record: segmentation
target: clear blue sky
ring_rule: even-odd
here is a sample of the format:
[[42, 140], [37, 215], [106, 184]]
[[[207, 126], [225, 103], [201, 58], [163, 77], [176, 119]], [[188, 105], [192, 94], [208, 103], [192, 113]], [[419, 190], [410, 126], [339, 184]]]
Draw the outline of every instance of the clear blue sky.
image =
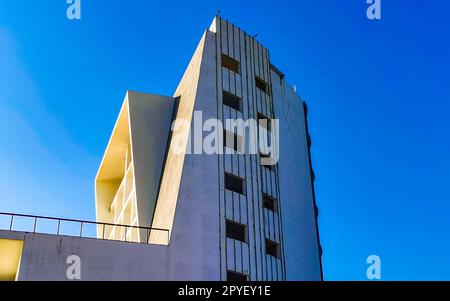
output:
[[214, 1], [82, 0], [82, 21], [67, 21], [65, 0], [30, 1], [26, 0], [0, 0], [0, 211], [7, 211], [95, 220], [94, 195], [94, 177], [127, 89], [160, 94], [172, 95], [204, 30], [208, 27], [219, 8], [223, 16], [257, 37], [271, 52], [271, 59], [287, 76], [289, 82], [296, 85], [299, 93], [309, 104], [313, 162], [317, 177], [316, 184], [317, 201], [320, 209], [320, 234], [324, 251], [323, 261], [325, 280], [365, 279], [367, 255], [378, 254], [382, 261], [382, 277], [386, 280], [450, 280], [450, 22], [448, 1], [382, 1], [382, 21], [368, 21], [365, 0], [263, 1]]

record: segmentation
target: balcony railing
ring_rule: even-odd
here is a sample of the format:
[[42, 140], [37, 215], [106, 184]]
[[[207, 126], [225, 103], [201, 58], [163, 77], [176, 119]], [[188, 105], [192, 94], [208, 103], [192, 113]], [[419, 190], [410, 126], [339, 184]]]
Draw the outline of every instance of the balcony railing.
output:
[[[69, 236], [87, 238], [93, 238], [103, 240], [109, 240], [147, 244], [151, 243], [150, 238], [152, 234], [157, 234], [167, 236], [166, 246], [169, 242], [169, 230], [165, 229], [106, 223], [82, 220], [50, 217], [10, 213], [0, 212], [0, 230], [18, 231], [30, 233], [50, 234], [54, 235]], [[123, 233], [123, 237], [112, 239], [108, 237], [108, 230], [116, 229], [121, 228]], [[140, 239], [129, 239], [127, 234], [132, 230], [140, 232]]]

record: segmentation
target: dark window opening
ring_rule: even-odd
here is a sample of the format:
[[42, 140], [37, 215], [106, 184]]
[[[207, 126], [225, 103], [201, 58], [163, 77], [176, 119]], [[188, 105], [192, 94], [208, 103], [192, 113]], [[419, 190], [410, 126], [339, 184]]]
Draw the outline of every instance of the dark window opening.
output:
[[265, 244], [266, 248], [266, 252], [267, 254], [277, 258], [279, 258], [279, 245], [275, 242], [272, 241], [268, 239], [266, 239], [266, 243]]
[[237, 152], [242, 153], [243, 145], [243, 140], [242, 136], [239, 135], [230, 131], [224, 129], [223, 135], [223, 139], [224, 147], [227, 147]]
[[229, 238], [237, 240], [242, 242], [246, 242], [246, 226], [229, 220], [227, 220], [226, 223], [226, 236]]
[[240, 73], [240, 63], [236, 60], [224, 54], [222, 54], [222, 66], [236, 73]]
[[263, 206], [268, 209], [272, 211], [276, 211], [277, 207], [277, 200], [272, 197], [266, 194], [263, 194]]
[[240, 194], [244, 194], [244, 179], [241, 178], [227, 173], [225, 173], [225, 188], [231, 191], [233, 191]]
[[247, 276], [244, 274], [228, 270], [227, 273], [227, 281], [232, 281], [243, 282], [248, 281]]
[[274, 170], [275, 165], [263, 165], [264, 167], [272, 171]]
[[236, 110], [241, 111], [241, 98], [238, 97], [228, 92], [224, 91], [223, 92], [223, 104], [228, 106]]
[[264, 81], [261, 79], [257, 77], [255, 77], [255, 81], [256, 87], [260, 89], [262, 91], [268, 94], [269, 94], [268, 84]]

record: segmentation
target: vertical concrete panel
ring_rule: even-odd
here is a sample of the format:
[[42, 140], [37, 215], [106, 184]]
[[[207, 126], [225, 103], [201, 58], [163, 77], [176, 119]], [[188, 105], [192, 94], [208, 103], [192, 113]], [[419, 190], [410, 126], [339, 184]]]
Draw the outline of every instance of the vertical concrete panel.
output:
[[271, 214], [269, 210], [265, 209], [264, 208], [265, 216], [265, 222], [266, 238], [273, 240], [271, 228], [272, 224], [271, 223]]
[[274, 214], [274, 227], [275, 239], [277, 242], [281, 242], [280, 234], [280, 230], [278, 214], [276, 214], [278, 213]]
[[234, 245], [235, 255], [235, 260], [236, 264], [235, 266], [235, 270], [242, 273], [243, 272], [242, 257], [242, 242], [238, 241], [235, 241], [235, 247]]
[[226, 246], [227, 269], [231, 270], [235, 270], [235, 263], [234, 240], [227, 238], [226, 241]]
[[231, 155], [224, 155], [223, 157], [225, 164], [225, 172], [232, 174], [232, 164]]
[[223, 20], [221, 20], [221, 21], [221, 30], [220, 34], [221, 40], [221, 49], [223, 54], [230, 55], [228, 49], [228, 38], [227, 31], [228, 33], [227, 26], [228, 28], [227, 21]]
[[262, 52], [261, 50], [262, 55], [263, 65], [263, 78], [266, 83], [269, 83], [268, 70], [268, 62], [267, 49], [262, 46], [261, 45]]
[[266, 93], [261, 93], [263, 94], [263, 98], [264, 104], [263, 102], [264, 110], [264, 114], [265, 116], [269, 116], [270, 118], [270, 112], [268, 108], [269, 108], [270, 102], [270, 98], [268, 94]]
[[276, 225], [275, 227], [277, 220], [276, 221], [275, 216], [276, 214], [272, 211], [270, 211], [270, 219], [271, 235], [271, 239], [276, 242], [280, 244], [281, 246], [281, 241], [277, 238], [276, 233]]
[[272, 280], [274, 281], [278, 280], [277, 277], [277, 264], [278, 259], [274, 257], [271, 256], [271, 266]]
[[239, 209], [240, 203], [240, 194], [233, 192], [233, 220], [236, 222], [240, 223], [240, 207]]
[[229, 70], [229, 75], [230, 85], [229, 90], [233, 95], [237, 95], [236, 86], [236, 77], [234, 72], [230, 71]]
[[273, 195], [277, 200], [278, 198], [278, 193], [276, 187], [276, 176], [275, 171], [272, 171], [271, 174], [271, 183]]
[[240, 59], [240, 31], [237, 26], [233, 26], [233, 32], [234, 46], [235, 44], [234, 51], [234, 58], [239, 61]]
[[268, 183], [270, 194], [275, 200], [277, 197], [275, 189], [274, 181], [275, 177], [275, 175], [273, 171], [267, 168], [266, 169], [268, 177]]
[[241, 75], [237, 74], [235, 74], [236, 84], [236, 95], [242, 99], [243, 98], [242, 91]]
[[282, 275], [283, 274], [282, 269], [282, 264], [281, 260], [278, 260], [277, 270], [278, 272], [278, 280], [281, 280], [279, 281], [283, 280]]
[[[257, 276], [257, 280], [263, 280], [264, 271], [263, 267], [264, 267], [262, 263], [263, 263], [263, 259], [261, 253], [262, 255], [261, 248], [262, 248], [261, 241], [259, 233], [259, 229], [257, 229], [256, 245], [256, 258], [258, 269]], [[257, 224], [258, 224], [259, 227], [259, 221]]]
[[261, 77], [260, 74], [260, 63], [259, 56], [258, 52], [259, 48], [256, 41], [253, 38], [252, 40], [252, 53], [254, 68], [255, 76]]
[[[225, 220], [226, 213], [225, 200], [224, 177], [224, 156], [219, 155], [218, 158], [219, 182], [219, 222], [220, 236], [219, 240], [220, 258], [219, 257], [220, 265], [220, 276], [221, 280], [226, 280], [226, 237], [225, 233], [226, 227], [226, 218]], [[222, 49], [222, 22], [220, 18], [216, 18], [216, 50], [216, 54], [217, 64], [216, 68], [217, 78], [217, 118], [223, 121], [223, 103], [222, 95], [223, 87], [222, 89], [223, 75], [221, 59]]]
[[321, 280], [320, 261], [317, 238], [311, 181], [309, 173], [309, 162], [304, 115], [302, 101], [285, 82], [282, 86], [276, 81], [272, 83], [273, 87], [274, 108], [276, 116], [280, 118], [280, 143], [279, 180], [281, 210], [283, 231], [284, 253], [286, 264], [286, 279], [291, 280]]
[[239, 176], [245, 179], [246, 179], [245, 170], [245, 159], [244, 155], [236, 155], [239, 161]]
[[264, 80], [264, 61], [262, 55], [262, 49], [261, 44], [257, 43], [257, 53], [258, 57], [259, 67], [258, 73], [260, 78]]
[[247, 274], [248, 275], [250, 273], [249, 268], [249, 248], [247, 243], [243, 243], [242, 246], [242, 257], [243, 269], [243, 273]]
[[227, 38], [229, 49], [228, 49], [230, 57], [235, 58], [234, 47], [234, 41], [233, 36], [234, 32], [233, 27], [234, 27], [231, 23], [227, 22]]
[[229, 75], [230, 73], [227, 68], [222, 67], [222, 80], [223, 90], [227, 91], [231, 93], [230, 84], [230, 79]]
[[248, 219], [247, 214], [248, 210], [247, 203], [248, 205], [247, 200], [248, 198], [244, 196], [243, 198], [242, 196], [241, 209], [241, 223], [248, 225]]
[[230, 219], [231, 221], [233, 218], [233, 197], [232, 194], [234, 193], [228, 190], [225, 190], [225, 195], [226, 213], [226, 218]]

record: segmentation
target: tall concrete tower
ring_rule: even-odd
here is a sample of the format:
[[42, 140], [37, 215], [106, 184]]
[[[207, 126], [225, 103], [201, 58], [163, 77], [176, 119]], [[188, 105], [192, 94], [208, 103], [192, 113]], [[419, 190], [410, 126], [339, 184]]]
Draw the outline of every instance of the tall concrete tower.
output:
[[[254, 38], [224, 19], [217, 17], [205, 32], [173, 97], [131, 92], [127, 93], [95, 180], [96, 210], [97, 214], [96, 239], [48, 236], [35, 234], [11, 235], [0, 232], [0, 236], [24, 240], [18, 279], [52, 280], [65, 278], [64, 264], [66, 255], [76, 254], [85, 262], [83, 275], [85, 280], [295, 280], [322, 280], [321, 249], [318, 235], [317, 216], [314, 193], [314, 175], [311, 165], [306, 105], [270, 60], [269, 51]], [[248, 134], [248, 128], [230, 126], [231, 121], [256, 121], [258, 129], [256, 135]], [[212, 152], [205, 149], [213, 133], [217, 133]], [[55, 269], [50, 273], [39, 261], [44, 259]], [[59, 245], [56, 254], [53, 245]]]
[[[129, 92], [120, 116], [127, 115], [128, 121], [122, 123], [121, 116], [97, 178], [97, 212], [99, 220], [122, 224], [124, 215], [132, 225], [170, 230], [168, 235], [161, 231], [153, 231], [148, 235], [134, 236], [129, 230], [130, 239], [168, 245], [174, 266], [173, 278], [196, 279], [215, 279], [283, 280], [296, 279], [320, 280], [322, 276], [313, 186], [313, 175], [311, 167], [305, 105], [293, 89], [286, 82], [282, 73], [271, 63], [268, 49], [239, 28], [216, 16], [211, 26], [204, 34], [192, 59], [172, 99]], [[261, 164], [262, 153], [239, 152], [227, 154], [209, 154], [194, 151], [195, 135], [203, 142], [210, 133], [206, 131], [195, 133], [195, 119], [199, 115], [203, 121], [218, 119], [224, 126], [225, 149], [229, 140], [249, 144], [249, 138], [244, 132], [226, 128], [226, 120], [268, 120], [268, 131], [273, 130], [269, 120], [278, 120], [278, 163], [270, 165]], [[133, 201], [126, 203], [126, 194], [118, 193], [116, 187], [126, 187], [127, 178], [134, 182], [134, 192], [130, 188], [129, 198]], [[112, 196], [122, 197], [124, 201], [120, 208], [137, 208], [129, 214], [116, 210], [117, 200], [111, 201]], [[191, 126], [170, 132], [173, 120], [187, 120]], [[123, 125], [127, 138], [116, 146], [113, 141]], [[122, 171], [112, 178], [108, 163]], [[121, 149], [120, 156], [107, 156], [114, 148]], [[170, 151], [176, 145], [184, 151], [178, 152]], [[102, 186], [112, 187], [111, 191], [104, 192]], [[119, 157], [127, 164], [119, 163]]]

